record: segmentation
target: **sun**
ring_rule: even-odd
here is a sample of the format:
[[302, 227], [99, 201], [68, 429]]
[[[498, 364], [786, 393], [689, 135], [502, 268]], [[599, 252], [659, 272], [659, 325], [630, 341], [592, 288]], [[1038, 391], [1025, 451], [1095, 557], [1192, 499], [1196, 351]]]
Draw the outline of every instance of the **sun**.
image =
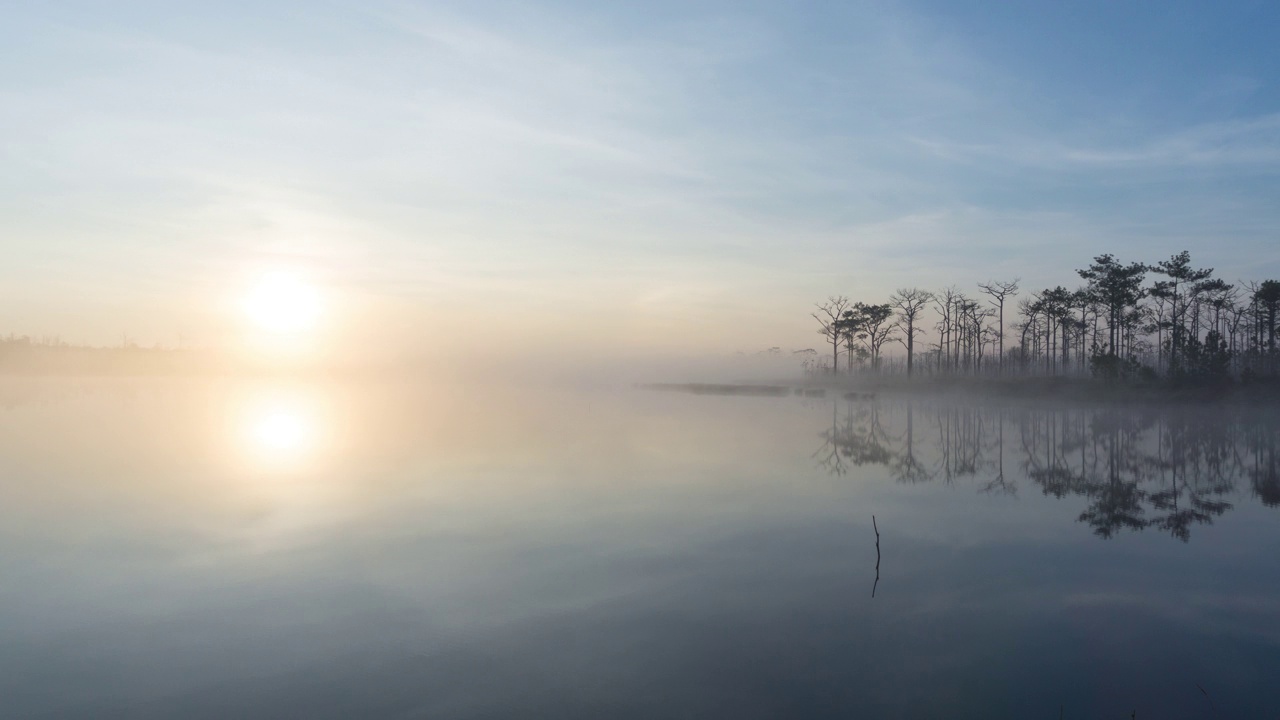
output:
[[295, 334], [313, 329], [319, 320], [320, 310], [320, 297], [316, 289], [293, 273], [286, 271], [271, 271], [261, 275], [244, 300], [243, 307], [250, 320], [261, 329], [278, 334]]

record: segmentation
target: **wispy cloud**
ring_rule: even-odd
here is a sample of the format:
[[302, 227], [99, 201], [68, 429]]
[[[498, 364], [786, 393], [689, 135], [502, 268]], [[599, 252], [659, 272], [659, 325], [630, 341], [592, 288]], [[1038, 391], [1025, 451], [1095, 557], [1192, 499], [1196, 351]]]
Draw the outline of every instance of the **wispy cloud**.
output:
[[1050, 136], [1033, 139], [1015, 138], [989, 143], [962, 143], [924, 137], [912, 137], [911, 142], [930, 154], [944, 160], [970, 162], [1003, 162], [1047, 170], [1164, 169], [1191, 168], [1232, 170], [1251, 167], [1280, 169], [1280, 114], [1266, 114], [1258, 117], [1203, 123], [1167, 132], [1142, 133], [1123, 143], [1114, 142], [1092, 146], [1067, 144]]
[[144, 253], [157, 273], [181, 276], [184, 258], [216, 265], [240, 257], [290, 252], [349, 274], [350, 282], [418, 298], [450, 296], [502, 313], [522, 296], [566, 314], [601, 297], [633, 312], [673, 313], [681, 303], [727, 314], [727, 306], [785, 313], [833, 291], [883, 296], [899, 285], [980, 280], [993, 273], [1048, 276], [1101, 250], [1145, 258], [1184, 248], [1217, 252], [1214, 264], [1280, 270], [1266, 239], [1280, 224], [1272, 198], [1280, 162], [1280, 112], [1255, 101], [1265, 88], [1244, 68], [1186, 88], [1194, 112], [1155, 116], [1138, 104], [1104, 105], [1078, 93], [1058, 104], [1053, 76], [1035, 65], [1003, 62], [977, 37], [906, 4], [664, 8], [633, 17], [612, 6], [439, 4], [282, 5], [254, 26], [209, 6], [197, 20], [153, 12], [132, 25], [32, 9], [22, 51], [38, 55], [43, 82], [0, 70], [1, 229], [31, 238], [18, 261], [119, 268], [120, 284]]

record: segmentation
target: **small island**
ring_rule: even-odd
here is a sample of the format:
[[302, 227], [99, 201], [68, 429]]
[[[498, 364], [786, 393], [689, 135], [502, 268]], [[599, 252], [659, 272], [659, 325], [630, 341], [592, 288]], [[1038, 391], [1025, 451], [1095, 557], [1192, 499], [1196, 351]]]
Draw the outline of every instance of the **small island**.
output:
[[[812, 312], [826, 350], [807, 348], [794, 352], [809, 383], [882, 389], [944, 391], [965, 388], [1001, 394], [1089, 395], [1099, 399], [1153, 397], [1192, 399], [1252, 397], [1271, 396], [1280, 366], [1276, 343], [1280, 280], [1230, 282], [1215, 276], [1213, 268], [1196, 267], [1185, 250], [1157, 263], [1124, 262], [1109, 254], [1097, 256], [1088, 266], [1075, 271], [1082, 282], [1072, 290], [1062, 285], [1024, 294], [1018, 280], [980, 282], [972, 295], [953, 285], [937, 291], [912, 287], [899, 289], [883, 303], [855, 301], [844, 295], [831, 295]], [[888, 351], [894, 344], [902, 346], [899, 356]]]

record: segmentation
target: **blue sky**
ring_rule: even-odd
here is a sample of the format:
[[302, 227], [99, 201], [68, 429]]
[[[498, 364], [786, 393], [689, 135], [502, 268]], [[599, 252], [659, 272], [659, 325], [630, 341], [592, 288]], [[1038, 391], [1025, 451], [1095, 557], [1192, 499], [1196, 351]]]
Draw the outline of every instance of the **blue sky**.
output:
[[5, 244], [0, 329], [104, 342], [127, 332], [146, 341], [172, 342], [178, 333], [215, 343], [236, 332], [225, 306], [246, 274], [263, 265], [297, 265], [328, 287], [343, 327], [412, 343], [489, 350], [511, 343], [593, 346], [604, 352], [725, 350], [814, 344], [807, 307], [832, 292], [879, 301], [899, 286], [971, 285], [989, 277], [1021, 276], [1029, 287], [1074, 282], [1073, 270], [1101, 251], [1152, 262], [1185, 248], [1230, 279], [1280, 276], [1280, 55], [1280, 8], [1271, 3], [488, 3], [259, 2], [251, 3], [24, 3], [0, 9], [0, 236]]

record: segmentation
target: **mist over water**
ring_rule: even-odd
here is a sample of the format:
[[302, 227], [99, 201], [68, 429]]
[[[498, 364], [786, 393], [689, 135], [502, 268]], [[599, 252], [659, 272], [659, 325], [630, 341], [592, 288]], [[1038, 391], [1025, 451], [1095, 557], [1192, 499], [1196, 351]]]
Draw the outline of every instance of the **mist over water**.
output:
[[1280, 718], [1280, 119], [1280, 3], [962, 3], [958, 2], [646, 3], [525, 0], [153, 2], [0, 2], [0, 719], [581, 720], [904, 718]]
[[1266, 669], [1280, 653], [1280, 573], [1274, 557], [1280, 533], [1280, 419], [1271, 408], [1150, 407], [864, 395], [721, 396], [618, 387], [260, 379], [7, 379], [0, 389], [0, 717], [782, 717], [1106, 716], [1267, 717], [1280, 710], [1280, 693]]

